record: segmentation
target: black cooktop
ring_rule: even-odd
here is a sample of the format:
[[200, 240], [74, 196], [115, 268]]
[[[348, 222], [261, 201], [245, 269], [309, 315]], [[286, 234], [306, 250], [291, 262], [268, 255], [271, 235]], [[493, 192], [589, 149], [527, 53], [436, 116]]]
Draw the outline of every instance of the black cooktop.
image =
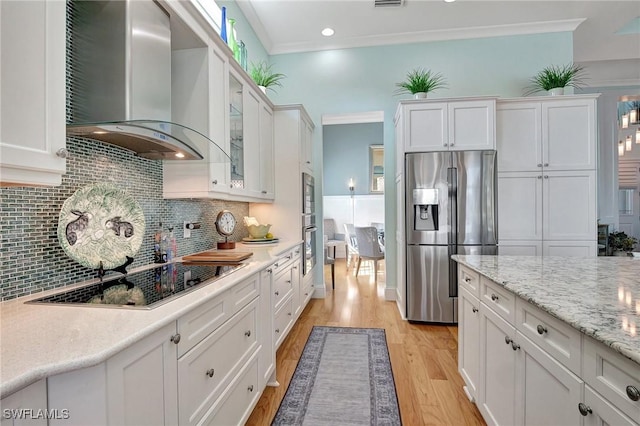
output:
[[62, 292], [30, 301], [30, 303], [65, 304], [91, 306], [118, 307], [149, 309], [182, 295], [204, 284], [209, 283], [245, 266], [241, 263], [200, 262], [194, 263], [182, 262], [159, 264], [155, 268], [123, 275], [119, 273], [105, 276], [101, 282]]

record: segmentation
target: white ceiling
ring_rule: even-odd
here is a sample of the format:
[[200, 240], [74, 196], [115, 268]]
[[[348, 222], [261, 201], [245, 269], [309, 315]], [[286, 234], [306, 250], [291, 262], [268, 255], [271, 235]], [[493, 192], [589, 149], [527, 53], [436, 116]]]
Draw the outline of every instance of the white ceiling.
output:
[[[374, 0], [236, 0], [269, 54], [274, 54], [389, 44], [550, 32], [574, 30], [574, 62], [640, 59], [640, 0], [619, 1], [518, 1], [459, 0], [448, 4], [441, 0], [406, 0], [402, 7], [374, 8]], [[336, 34], [331, 37], [323, 37], [319, 32], [326, 27], [332, 27]], [[634, 27], [634, 33], [621, 35], [615, 34], [626, 25]]]

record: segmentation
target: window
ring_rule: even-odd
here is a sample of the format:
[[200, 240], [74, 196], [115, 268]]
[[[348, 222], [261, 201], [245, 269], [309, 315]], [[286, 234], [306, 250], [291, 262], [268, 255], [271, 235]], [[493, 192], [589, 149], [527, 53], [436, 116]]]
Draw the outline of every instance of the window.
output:
[[384, 193], [384, 147], [381, 145], [371, 145], [369, 150], [370, 160], [370, 171], [369, 175], [370, 185], [370, 193]]

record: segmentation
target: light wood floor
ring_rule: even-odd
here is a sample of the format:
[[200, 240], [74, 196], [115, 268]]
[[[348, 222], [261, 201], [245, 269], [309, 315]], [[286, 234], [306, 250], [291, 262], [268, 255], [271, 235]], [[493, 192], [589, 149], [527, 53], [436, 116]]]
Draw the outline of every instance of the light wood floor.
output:
[[270, 425], [288, 386], [313, 325], [385, 328], [402, 421], [405, 426], [432, 425], [481, 425], [485, 424], [475, 405], [469, 402], [463, 391], [463, 382], [457, 371], [457, 326], [415, 325], [401, 319], [395, 302], [384, 301], [384, 267], [378, 274], [378, 286], [373, 282], [371, 262], [363, 262], [357, 279], [351, 269], [347, 275], [344, 259], [339, 259], [335, 267], [336, 277], [335, 290], [331, 290], [329, 266], [325, 266], [328, 293], [326, 299], [312, 299], [277, 352], [276, 374], [280, 387], [267, 387], [246, 425]]

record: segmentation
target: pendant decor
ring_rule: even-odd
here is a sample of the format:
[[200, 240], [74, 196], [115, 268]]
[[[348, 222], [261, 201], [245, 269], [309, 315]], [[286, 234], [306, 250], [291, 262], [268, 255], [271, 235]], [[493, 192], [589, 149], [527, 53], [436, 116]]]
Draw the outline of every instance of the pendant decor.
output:
[[221, 24], [220, 35], [222, 39], [225, 43], [228, 43], [227, 32], [227, 24], [226, 11], [226, 7], [223, 6], [221, 9], [222, 16], [221, 20]]

